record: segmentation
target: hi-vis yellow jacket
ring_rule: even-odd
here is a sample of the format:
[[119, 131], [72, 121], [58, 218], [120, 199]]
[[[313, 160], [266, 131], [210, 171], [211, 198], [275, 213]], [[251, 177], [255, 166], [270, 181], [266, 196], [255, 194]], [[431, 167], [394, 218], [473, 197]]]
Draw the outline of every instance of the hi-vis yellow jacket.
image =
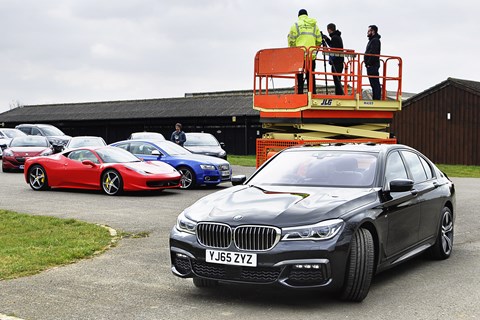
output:
[[322, 43], [322, 35], [320, 30], [317, 25], [316, 19], [311, 18], [306, 15], [302, 15], [298, 17], [298, 21], [291, 27], [290, 32], [288, 36], [288, 46], [290, 47], [303, 46], [307, 48], [313, 46], [320, 46]]

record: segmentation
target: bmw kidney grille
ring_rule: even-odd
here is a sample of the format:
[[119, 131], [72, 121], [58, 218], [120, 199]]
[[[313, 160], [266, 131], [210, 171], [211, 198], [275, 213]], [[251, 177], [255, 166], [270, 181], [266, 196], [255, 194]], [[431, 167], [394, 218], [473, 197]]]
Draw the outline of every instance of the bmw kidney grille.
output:
[[250, 225], [240, 226], [233, 228], [225, 224], [213, 223], [199, 223], [197, 226], [197, 238], [199, 243], [207, 247], [224, 249], [229, 248], [233, 241], [236, 248], [247, 251], [266, 251], [272, 249], [278, 242], [280, 240], [281, 230], [277, 228], [269, 226], [260, 226]]

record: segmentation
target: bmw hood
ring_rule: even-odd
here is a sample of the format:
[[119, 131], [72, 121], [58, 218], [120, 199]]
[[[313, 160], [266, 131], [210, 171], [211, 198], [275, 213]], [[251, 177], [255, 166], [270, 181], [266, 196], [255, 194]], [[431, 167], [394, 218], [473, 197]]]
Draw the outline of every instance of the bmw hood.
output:
[[365, 206], [375, 201], [377, 195], [373, 188], [336, 188], [277, 186], [266, 189], [253, 186], [247, 186], [243, 185], [223, 190], [202, 198], [184, 211], [186, 217], [196, 222], [205, 221], [227, 223], [231, 225], [248, 224], [259, 224], [274, 225], [279, 227], [300, 225], [315, 223], [322, 220], [337, 218], [357, 208]]

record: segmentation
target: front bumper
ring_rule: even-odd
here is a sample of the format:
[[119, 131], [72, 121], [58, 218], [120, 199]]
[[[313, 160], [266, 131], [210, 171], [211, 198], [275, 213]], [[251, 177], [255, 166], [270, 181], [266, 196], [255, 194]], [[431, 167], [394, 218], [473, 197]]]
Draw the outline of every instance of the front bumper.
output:
[[16, 157], [6, 156], [2, 158], [2, 166], [4, 169], [13, 170], [23, 170], [27, 157]]
[[[227, 282], [256, 284], [279, 285], [297, 289], [322, 288], [337, 291], [342, 288], [345, 274], [345, 268], [347, 263], [348, 241], [344, 240], [339, 241], [338, 237], [325, 241], [281, 241], [272, 249], [268, 251], [252, 252], [257, 254], [257, 267], [236, 266], [206, 262], [206, 249], [214, 249], [202, 246], [198, 243], [195, 235], [180, 232], [174, 227], [170, 236], [171, 270], [176, 276], [183, 278], [199, 277]], [[225, 251], [248, 252], [233, 248], [229, 248]]]
[[205, 170], [199, 174], [197, 174], [197, 178], [198, 184], [213, 185], [215, 185], [223, 182], [227, 182], [231, 180], [231, 176], [232, 172], [230, 168], [228, 171], [214, 170]]

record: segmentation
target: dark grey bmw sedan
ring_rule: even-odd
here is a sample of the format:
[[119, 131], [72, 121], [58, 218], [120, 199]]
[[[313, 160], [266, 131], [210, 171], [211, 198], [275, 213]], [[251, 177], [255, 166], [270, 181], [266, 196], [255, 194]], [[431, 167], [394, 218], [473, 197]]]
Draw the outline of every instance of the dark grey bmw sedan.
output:
[[192, 278], [196, 287], [210, 287], [222, 282], [280, 285], [297, 289], [319, 289], [332, 291], [344, 300], [361, 301], [367, 296], [372, 279], [375, 274], [422, 253], [439, 260], [448, 258], [452, 254], [455, 211], [455, 191], [453, 183], [428, 159], [415, 149], [402, 145], [347, 145], [291, 148], [281, 151], [270, 159], [247, 180], [243, 175], [232, 178], [233, 187], [213, 193], [199, 200], [180, 214], [170, 236], [171, 270], [177, 277]]

